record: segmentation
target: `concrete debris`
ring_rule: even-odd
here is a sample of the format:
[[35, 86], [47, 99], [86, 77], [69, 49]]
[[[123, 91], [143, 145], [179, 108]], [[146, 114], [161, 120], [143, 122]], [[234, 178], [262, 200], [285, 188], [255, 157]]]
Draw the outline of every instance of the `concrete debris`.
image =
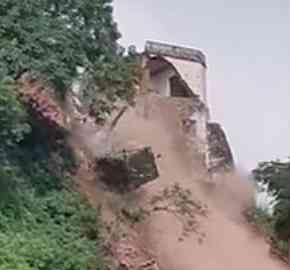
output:
[[107, 155], [96, 160], [97, 169], [100, 173], [100, 179], [104, 182], [111, 188], [115, 190], [122, 191], [134, 190], [147, 183], [156, 179], [159, 175], [157, 167], [155, 162], [155, 158], [153, 153], [150, 147], [144, 147], [146, 148], [137, 149], [129, 151], [127, 150]]

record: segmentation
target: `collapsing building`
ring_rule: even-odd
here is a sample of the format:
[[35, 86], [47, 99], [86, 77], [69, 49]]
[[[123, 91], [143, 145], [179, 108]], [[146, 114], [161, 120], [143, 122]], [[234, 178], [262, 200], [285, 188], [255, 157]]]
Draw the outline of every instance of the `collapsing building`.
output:
[[234, 164], [232, 154], [224, 132], [219, 124], [211, 122], [207, 97], [206, 75], [207, 71], [206, 57], [201, 51], [194, 49], [148, 41], [146, 44], [141, 63], [143, 72], [143, 76], [141, 84], [141, 91], [147, 92], [152, 92], [161, 96], [174, 99], [178, 109], [182, 108], [182, 123], [187, 134], [190, 140], [202, 158], [208, 170], [214, 172], [233, 168]]

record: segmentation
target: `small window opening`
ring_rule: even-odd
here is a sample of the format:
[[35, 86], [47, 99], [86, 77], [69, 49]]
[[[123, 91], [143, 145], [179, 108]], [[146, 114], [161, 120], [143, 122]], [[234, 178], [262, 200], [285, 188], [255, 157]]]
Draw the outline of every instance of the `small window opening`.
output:
[[173, 97], [192, 97], [192, 94], [190, 90], [187, 86], [177, 75], [173, 76], [169, 79], [170, 83], [170, 95]]

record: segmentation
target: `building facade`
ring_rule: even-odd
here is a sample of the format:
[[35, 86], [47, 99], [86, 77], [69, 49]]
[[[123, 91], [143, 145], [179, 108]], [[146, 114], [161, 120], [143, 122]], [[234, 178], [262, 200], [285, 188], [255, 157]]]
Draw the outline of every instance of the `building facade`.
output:
[[156, 42], [148, 41], [145, 46], [141, 63], [143, 74], [141, 85], [141, 90], [145, 93], [151, 92], [166, 98], [174, 98], [179, 107], [190, 105], [190, 109], [187, 114], [183, 115], [182, 123], [186, 128], [189, 138], [197, 149], [209, 171], [214, 171], [233, 167], [233, 157], [228, 143], [225, 134], [219, 124], [210, 122], [210, 116], [207, 95], [207, 65], [205, 55], [199, 50]]

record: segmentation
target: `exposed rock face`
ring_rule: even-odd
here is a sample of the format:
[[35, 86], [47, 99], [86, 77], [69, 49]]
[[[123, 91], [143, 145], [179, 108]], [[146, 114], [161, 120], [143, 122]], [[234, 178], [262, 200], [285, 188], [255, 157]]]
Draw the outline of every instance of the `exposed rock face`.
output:
[[217, 172], [221, 170], [225, 171], [233, 168], [234, 166], [234, 162], [231, 150], [229, 145], [225, 134], [221, 126], [217, 123], [209, 123], [207, 124], [208, 136], [208, 170], [212, 172]]
[[56, 138], [62, 138], [68, 129], [66, 122], [66, 116], [64, 112], [60, 106], [55, 100], [57, 100], [52, 95], [53, 91], [46, 86], [40, 81], [31, 78], [31, 76], [26, 72], [18, 81], [20, 99], [27, 105], [32, 114], [37, 120], [41, 122], [42, 126], [48, 131], [50, 136]]

